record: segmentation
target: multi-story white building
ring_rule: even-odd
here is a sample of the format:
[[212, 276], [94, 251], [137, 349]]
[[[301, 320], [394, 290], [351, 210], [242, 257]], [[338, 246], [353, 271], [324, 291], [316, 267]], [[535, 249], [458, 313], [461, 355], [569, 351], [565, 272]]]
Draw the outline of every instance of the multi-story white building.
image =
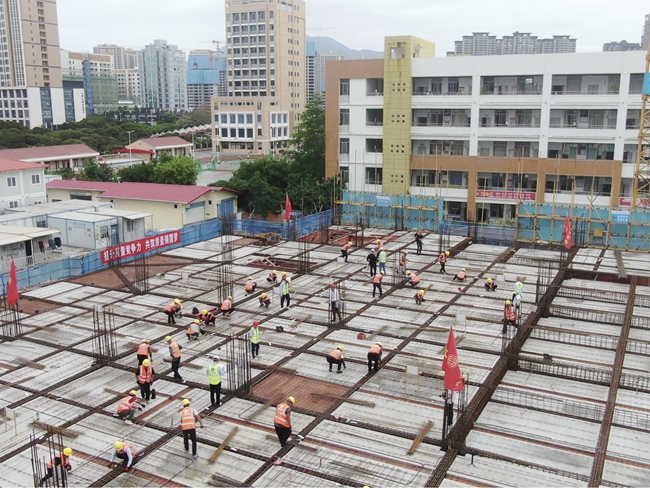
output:
[[23, 206], [42, 203], [47, 201], [44, 175], [45, 165], [38, 163], [26, 162], [0, 157], [0, 214], [4, 213], [5, 209], [17, 208]]
[[277, 153], [287, 146], [292, 134], [292, 130], [305, 106], [306, 80], [305, 71], [306, 47], [305, 4], [304, 0], [228, 0], [226, 6], [227, 96], [213, 99], [213, 151], [240, 154], [262, 154]]
[[577, 40], [565, 35], [556, 35], [551, 38], [540, 38], [524, 32], [515, 32], [510, 36], [505, 36], [498, 38], [486, 32], [474, 32], [471, 36], [463, 36], [462, 41], [455, 41], [455, 50], [447, 55], [472, 55], [476, 56], [497, 55], [526, 54], [567, 53], [576, 51]]
[[185, 53], [176, 46], [168, 44], [166, 40], [154, 40], [153, 44], [147, 45], [139, 54], [139, 61], [141, 96], [141, 106], [171, 111], [178, 111], [187, 110], [187, 62]]
[[138, 67], [138, 51], [113, 44], [103, 44], [93, 47], [93, 53], [98, 54], [107, 54], [113, 56], [115, 68], [117, 70], [130, 70]]
[[142, 97], [140, 82], [140, 73], [139, 68], [135, 68], [131, 69], [119, 69], [115, 71], [117, 82], [118, 104], [125, 106], [134, 106], [139, 104]]
[[327, 64], [326, 139], [327, 176], [343, 170], [352, 190], [445, 197], [445, 215], [453, 218], [487, 220], [514, 217], [516, 204], [522, 200], [619, 206], [629, 205], [635, 168], [645, 58], [642, 52], [528, 55], [518, 56], [516, 64], [506, 57], [423, 57], [433, 53], [430, 43], [411, 37], [386, 37], [386, 60], [337, 61]]
[[107, 111], [116, 110], [118, 106], [118, 85], [113, 62], [113, 56], [108, 54], [96, 54], [72, 52], [61, 49], [62, 76], [64, 81], [79, 82], [83, 83], [86, 103], [86, 113], [91, 114], [102, 114]]

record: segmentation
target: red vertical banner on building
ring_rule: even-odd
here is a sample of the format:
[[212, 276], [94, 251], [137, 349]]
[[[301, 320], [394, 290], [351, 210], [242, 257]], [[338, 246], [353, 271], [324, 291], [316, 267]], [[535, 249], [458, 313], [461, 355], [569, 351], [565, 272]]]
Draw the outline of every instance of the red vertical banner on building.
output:
[[563, 244], [566, 249], [570, 249], [573, 245], [572, 240], [572, 235], [571, 224], [568, 214], [565, 219], [565, 221], [563, 231]]
[[445, 373], [444, 378], [444, 385], [445, 389], [455, 391], [464, 391], [464, 379], [462, 376], [459, 366], [457, 351], [453, 328], [450, 328], [449, 338], [447, 343], [443, 360], [442, 368]]
[[289, 223], [292, 210], [292, 208], [288, 193], [286, 193], [285, 208], [285, 219], [287, 223], [288, 221]]
[[12, 260], [8, 285], [7, 296], [7, 303], [10, 305], [16, 305], [19, 299], [19, 295], [17, 281], [15, 262]]

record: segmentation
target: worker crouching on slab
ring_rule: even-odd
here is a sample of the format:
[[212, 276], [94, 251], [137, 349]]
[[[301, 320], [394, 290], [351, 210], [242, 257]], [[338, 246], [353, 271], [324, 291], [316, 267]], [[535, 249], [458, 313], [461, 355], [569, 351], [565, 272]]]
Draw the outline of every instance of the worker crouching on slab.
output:
[[200, 427], [204, 428], [202, 420], [198, 412], [194, 408], [190, 406], [190, 400], [185, 398], [182, 402], [181, 419], [181, 426], [184, 442], [184, 448], [186, 452], [189, 452], [189, 441], [191, 438], [192, 444], [192, 454], [194, 458], [198, 458], [197, 449], [196, 424], [199, 423]]
[[135, 447], [125, 442], [117, 440], [114, 444], [114, 449], [112, 453], [111, 458], [108, 464], [109, 469], [114, 467], [114, 462], [116, 457], [122, 460], [122, 464], [124, 467], [124, 471], [128, 471], [132, 465], [133, 460], [137, 453]]
[[487, 278], [486, 283], [485, 281], [484, 287], [486, 291], [496, 291], [498, 287], [491, 278]]
[[247, 295], [252, 294], [255, 292], [257, 285], [253, 278], [249, 276], [245, 284], [245, 294]]
[[222, 303], [220, 308], [223, 317], [230, 316], [231, 314], [235, 309], [233, 302], [232, 296], [228, 296]]
[[425, 290], [421, 290], [415, 294], [414, 297], [415, 302], [417, 305], [421, 305], [424, 302], [426, 302], [425, 297], [424, 299]]
[[374, 363], [374, 371], [377, 372], [378, 370], [379, 364], [381, 361], [383, 346], [382, 342], [377, 342], [375, 345], [371, 346], [367, 355], [368, 363], [368, 372], [370, 375], [372, 367]]
[[461, 271], [452, 278], [452, 281], [455, 281], [464, 282], [466, 278], [466, 270], [464, 267]]
[[271, 299], [268, 295], [266, 292], [262, 293], [259, 299], [260, 307], [264, 307], [268, 308], [271, 303]]
[[[47, 473], [40, 481], [39, 486], [41, 486], [49, 479], [55, 476], [54, 470], [58, 468], [61, 470], [61, 479], [65, 476], [63, 472], [64, 468], [68, 472], [72, 470], [72, 466], [69, 459], [73, 452], [70, 447], [66, 447], [60, 454], [55, 455], [53, 459], [48, 462], [47, 467]], [[67, 486], [67, 483], [63, 483], [64, 486]]]
[[274, 420], [274, 426], [279, 440], [282, 447], [284, 447], [292, 432], [291, 416], [291, 408], [295, 403], [295, 397], [289, 396], [286, 401], [277, 405]]
[[206, 326], [210, 325], [214, 326], [216, 321], [216, 317], [213, 313], [208, 311], [207, 309], [203, 309], [201, 313], [201, 319], [204, 323]]
[[405, 285], [409, 285], [414, 288], [419, 284], [421, 280], [420, 278], [415, 272], [407, 271], [406, 274], [408, 278]]
[[338, 347], [329, 353], [326, 357], [327, 361], [329, 365], [329, 372], [332, 372], [332, 365], [335, 364], [337, 365], [337, 373], [342, 373], [341, 367], [346, 368], [345, 362], [342, 355], [344, 347], [340, 344]]
[[164, 307], [163, 311], [168, 317], [168, 324], [175, 324], [175, 317], [180, 317], [182, 306], [182, 302], [177, 298], [172, 302], [174, 303], [169, 304]]
[[188, 340], [188, 342], [192, 340], [198, 340], [200, 335], [205, 335], [206, 331], [200, 328], [200, 319], [195, 319], [188, 327], [186, 331], [186, 335]]
[[117, 409], [117, 414], [120, 419], [124, 419], [126, 424], [131, 424], [136, 410], [142, 410], [144, 404], [140, 403], [137, 399], [137, 393], [135, 390], [131, 390], [128, 396], [122, 399]]

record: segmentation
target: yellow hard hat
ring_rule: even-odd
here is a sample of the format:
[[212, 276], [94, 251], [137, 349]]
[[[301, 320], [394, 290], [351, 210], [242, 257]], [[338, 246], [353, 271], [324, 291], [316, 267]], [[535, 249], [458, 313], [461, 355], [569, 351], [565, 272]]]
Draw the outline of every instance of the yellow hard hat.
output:
[[203, 314], [201, 315], [207, 315], [208, 311], [205, 309], [203, 309], [201, 313]]
[[385, 275], [385, 272], [384, 271], [380, 271], [381, 276], [382, 275]]
[[490, 278], [488, 278], [487, 281], [488, 283], [492, 283], [492, 279]]
[[230, 296], [226, 297], [230, 300], [232, 300], [232, 296]]
[[448, 256], [451, 254], [449, 253], [451, 252], [447, 251], [444, 253]]
[[274, 270], [273, 269], [272, 274], [277, 274], [277, 272], [278, 271]]
[[376, 241], [377, 243], [381, 242], [381, 239], [377, 239]]
[[66, 456], [71, 456], [73, 452], [73, 451], [70, 447], [66, 447], [63, 451], [63, 454]]
[[199, 324], [200, 322], [200, 320], [199, 319], [195, 319], [194, 322], [195, 324]]
[[266, 293], [262, 293], [261, 296], [262, 298], [266, 298], [267, 296], [267, 294]]
[[149, 341], [147, 339], [143, 339], [142, 338], [141, 343], [145, 343]]
[[252, 280], [253, 278], [249, 276], [248, 279], [248, 280]]
[[122, 449], [123, 446], [123, 442], [120, 441], [116, 441], [114, 444], [114, 448], [118, 451]]
[[336, 348], [342, 351], [344, 350], [344, 349], [343, 345], [340, 345]]
[[166, 336], [164, 340], [166, 341], [164, 342], [170, 342], [172, 340], [171, 336]]
[[144, 359], [142, 364], [146, 367], [149, 367], [151, 363], [152, 362], [148, 359]]
[[351, 241], [349, 241], [348, 244], [351, 245], [354, 243]]
[[382, 342], [377, 342], [377, 346], [378, 344], [380, 347], [384, 347], [383, 346]]
[[281, 274], [283, 276], [285, 276], [287, 273], [283, 271]]
[[186, 406], [190, 404], [190, 400], [188, 399], [183, 399], [182, 404], [184, 406]]
[[511, 301], [510, 300], [506, 300], [505, 304], [507, 305], [511, 305]]
[[467, 270], [464, 268], [462, 268], [462, 271], [464, 272]]
[[425, 294], [425, 290], [420, 290], [419, 293], [419, 295], [423, 295]]
[[174, 298], [174, 303], [177, 304], [181, 305], [179, 304], [183, 303], [177, 298], [175, 300]]
[[129, 395], [133, 396], [137, 395], [137, 392], [135, 390], [131, 390], [129, 393]]
[[410, 251], [406, 250], [405, 249], [404, 254], [408, 254], [409, 252]]
[[291, 396], [287, 398], [287, 400], [294, 404], [296, 403], [295, 397]]
[[411, 273], [411, 271], [407, 271], [406, 274], [406, 275], [410, 275]]

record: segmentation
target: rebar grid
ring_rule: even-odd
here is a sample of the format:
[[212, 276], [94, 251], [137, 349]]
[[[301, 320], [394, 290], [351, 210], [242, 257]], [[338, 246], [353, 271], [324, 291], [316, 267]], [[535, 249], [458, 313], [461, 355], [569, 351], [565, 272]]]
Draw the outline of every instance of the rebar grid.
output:
[[0, 311], [0, 337], [13, 338], [21, 336], [23, 333], [21, 317], [21, 314], [17, 304], [13, 305], [8, 305], [6, 301], [6, 295], [4, 298], [3, 296], [4, 306]]
[[93, 328], [94, 332], [93, 339], [93, 351], [98, 363], [107, 363], [115, 359], [117, 355], [117, 341], [115, 333], [115, 320], [111, 307], [102, 307], [101, 314], [97, 305], [93, 310]]
[[134, 285], [140, 292], [144, 294], [148, 292], [150, 287], [149, 282], [149, 272], [148, 259], [147, 255], [142, 255], [134, 260], [135, 274]]
[[[617, 337], [601, 335], [594, 335], [587, 333], [579, 333], [547, 328], [536, 327], [532, 331], [530, 337], [543, 340], [550, 342], [554, 342], [610, 350], [616, 350], [619, 340]], [[639, 350], [642, 350], [644, 345], [647, 349], [650, 345], [649, 343], [635, 341]]]
[[[575, 288], [563, 286], [560, 289], [557, 294], [558, 297], [569, 298], [579, 300], [593, 301], [620, 304], [625, 304], [627, 301], [627, 294], [625, 293], [583, 288]], [[650, 300], [643, 300], [649, 302], [650, 304]], [[645, 305], [639, 304], [641, 306]]]

